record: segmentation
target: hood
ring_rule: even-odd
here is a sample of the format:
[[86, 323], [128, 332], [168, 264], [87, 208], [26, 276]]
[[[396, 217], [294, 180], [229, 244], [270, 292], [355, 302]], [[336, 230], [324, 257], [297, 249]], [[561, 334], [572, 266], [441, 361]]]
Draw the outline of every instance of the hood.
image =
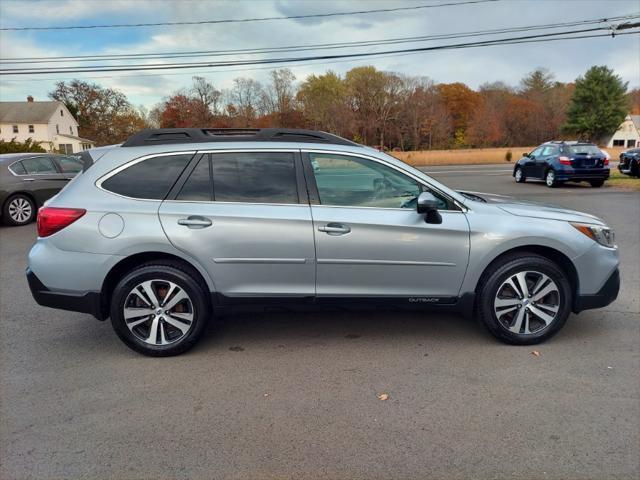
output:
[[578, 211], [568, 209], [550, 204], [523, 200], [508, 196], [493, 194], [470, 192], [459, 192], [465, 194], [475, 195], [485, 200], [484, 204], [495, 206], [506, 212], [516, 216], [545, 219], [600, 224], [604, 225], [604, 222], [599, 218], [590, 214]]

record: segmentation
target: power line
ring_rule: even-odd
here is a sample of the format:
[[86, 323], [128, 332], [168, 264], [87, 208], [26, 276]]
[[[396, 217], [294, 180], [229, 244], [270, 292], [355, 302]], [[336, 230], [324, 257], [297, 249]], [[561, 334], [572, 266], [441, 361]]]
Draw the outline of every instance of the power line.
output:
[[[606, 29], [606, 27], [597, 27], [588, 29], [515, 37], [457, 44], [443, 45], [377, 52], [350, 53], [333, 55], [322, 55], [302, 57], [255, 59], [251, 60], [242, 60], [230, 62], [212, 62], [156, 64], [117, 66], [67, 67], [55, 70], [50, 68], [32, 69], [9, 69], [1, 70], [0, 73], [12, 75], [32, 75], [62, 73], [109, 72], [146, 71], [152, 70], [185, 69], [204, 67], [216, 67], [295, 63], [313, 60], [332, 60], [346, 58], [362, 58], [385, 54], [398, 54], [415, 52], [415, 53], [447, 49], [455, 49], [521, 43], [532, 43], [526, 40], [540, 41], [550, 37], [565, 36], [560, 39], [570, 39], [579, 37], [567, 37], [567, 35], [592, 32]], [[602, 34], [594, 36], [609, 36], [612, 34]], [[623, 35], [624, 31], [615, 35]], [[640, 33], [639, 31], [628, 33]]]
[[175, 22], [140, 23], [132, 24], [112, 24], [90, 25], [76, 25], [49, 27], [0, 27], [0, 31], [55, 30], [118, 28], [130, 28], [164, 26], [192, 25], [242, 23], [266, 21], [295, 19], [320, 18], [377, 13], [386, 13], [444, 7], [486, 3], [499, 1], [501, 0], [467, 0], [460, 2], [454, 2], [390, 8], [382, 9], [364, 10], [315, 14], [253, 18], [237, 19], [211, 20]]
[[0, 65], [18, 64], [61, 63], [71, 61], [75, 62], [120, 61], [136, 59], [162, 59], [238, 55], [238, 54], [253, 55], [280, 52], [295, 52], [324, 49], [322, 50], [339, 49], [353, 47], [364, 47], [429, 41], [521, 32], [561, 28], [625, 20], [630, 20], [640, 18], [640, 12], [636, 14], [631, 14], [608, 18], [581, 20], [566, 22], [474, 31], [432, 35], [373, 40], [288, 46], [236, 49], [230, 50], [182, 52], [115, 54], [50, 57], [29, 57], [5, 59], [0, 59]]
[[[570, 40], [611, 37], [611, 34], [597, 34], [593, 35], [571, 36], [563, 38], [552, 38], [509, 42], [505, 42], [500, 44], [482, 45], [476, 45], [467, 48], [475, 47], [509, 45], [516, 44], [551, 42]], [[343, 63], [351, 63], [359, 59], [344, 59], [318, 62], [318, 60], [310, 60], [309, 63], [279, 64], [279, 68], [291, 67], [293, 68], [305, 66], [312, 66], [320, 64], [325, 65]], [[122, 79], [144, 77], [153, 77], [158, 75], [156, 72], [151, 74], [112, 75], [94, 76], [82, 76], [86, 79]], [[394, 58], [429, 53], [427, 52], [410, 52], [406, 53], [375, 53], [367, 58]], [[10, 79], [2, 78], [1, 82], [10, 82], [59, 81], [70, 77], [60, 77], [56, 78], [31, 78]], [[271, 65], [248, 68], [235, 68], [231, 69], [225, 68], [216, 71], [218, 72], [245, 72], [249, 71], [273, 69]], [[161, 73], [164, 76], [180, 76], [204, 74], [209, 74], [213, 72], [206, 70], [200, 70], [202, 71], [190, 72]], [[623, 32], [614, 36], [637, 34], [640, 32]]]

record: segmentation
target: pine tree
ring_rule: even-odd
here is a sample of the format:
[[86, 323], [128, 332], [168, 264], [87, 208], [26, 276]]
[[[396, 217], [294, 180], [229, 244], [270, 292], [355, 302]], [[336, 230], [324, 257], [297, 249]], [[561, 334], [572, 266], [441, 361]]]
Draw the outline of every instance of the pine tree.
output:
[[574, 92], [567, 111], [567, 119], [564, 128], [567, 132], [575, 134], [586, 140], [597, 142], [615, 131], [623, 121], [628, 111], [628, 101], [626, 95], [627, 83], [622, 81], [620, 77], [614, 74], [612, 70], [605, 66], [592, 66], [583, 77], [579, 77], [576, 81]]

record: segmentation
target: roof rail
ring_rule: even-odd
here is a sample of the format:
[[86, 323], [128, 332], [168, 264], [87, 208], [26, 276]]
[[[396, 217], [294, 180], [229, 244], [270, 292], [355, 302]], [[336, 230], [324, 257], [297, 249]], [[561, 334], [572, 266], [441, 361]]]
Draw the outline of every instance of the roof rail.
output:
[[335, 135], [319, 131], [299, 129], [267, 128], [247, 128], [233, 129], [221, 128], [217, 129], [207, 128], [202, 129], [196, 128], [167, 128], [163, 129], [146, 129], [130, 137], [121, 146], [128, 147], [171, 144], [190, 143], [254, 141], [259, 142], [296, 142], [333, 144], [355, 146], [360, 146], [359, 144]]

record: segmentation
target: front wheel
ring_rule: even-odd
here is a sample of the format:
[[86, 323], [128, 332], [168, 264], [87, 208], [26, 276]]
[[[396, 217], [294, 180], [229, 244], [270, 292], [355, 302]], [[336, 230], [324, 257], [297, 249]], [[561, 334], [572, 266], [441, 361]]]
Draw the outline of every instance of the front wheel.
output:
[[550, 169], [551, 170], [548, 170], [545, 176], [545, 182], [547, 186], [551, 188], [555, 187], [558, 183], [556, 179], [556, 175], [554, 170]]
[[590, 181], [590, 185], [595, 188], [598, 188], [603, 186], [605, 182], [605, 180], [603, 179], [600, 179], [596, 180], [592, 180]]
[[484, 274], [478, 300], [478, 312], [480, 320], [495, 337], [508, 344], [527, 345], [539, 343], [556, 334], [565, 323], [571, 311], [572, 299], [572, 290], [566, 274], [555, 263], [544, 257], [533, 254], [507, 256], [497, 263]]
[[526, 180], [526, 178], [522, 169], [523, 168], [517, 167], [515, 172], [514, 175], [515, 181], [518, 183], [524, 183]]
[[206, 323], [210, 314], [209, 302], [206, 295], [206, 287], [198, 281], [195, 274], [179, 263], [168, 262], [145, 264], [131, 271], [121, 279], [114, 291], [111, 304], [111, 320], [113, 328], [121, 340], [130, 348], [140, 353], [151, 356], [168, 356], [180, 354], [192, 348], [202, 335]]

